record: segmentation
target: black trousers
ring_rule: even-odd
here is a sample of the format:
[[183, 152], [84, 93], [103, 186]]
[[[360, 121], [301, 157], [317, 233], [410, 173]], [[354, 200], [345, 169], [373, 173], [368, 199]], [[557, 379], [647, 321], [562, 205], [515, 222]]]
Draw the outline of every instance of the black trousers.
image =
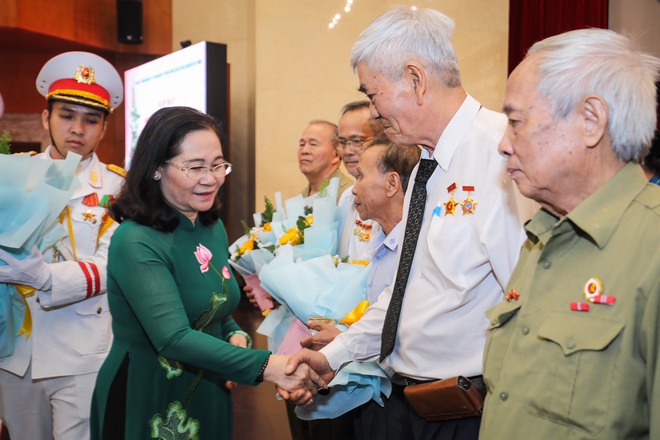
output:
[[393, 384], [393, 389], [389, 399], [385, 399], [385, 406], [382, 407], [372, 400], [359, 408], [355, 423], [356, 438], [361, 440], [478, 440], [481, 417], [477, 417], [438, 422], [429, 422], [419, 416], [405, 398], [403, 391], [403, 386]]
[[354, 423], [355, 416], [357, 409], [348, 412], [334, 419], [302, 420], [297, 417], [294, 412], [295, 405], [286, 402], [287, 413], [292, 440], [355, 440]]

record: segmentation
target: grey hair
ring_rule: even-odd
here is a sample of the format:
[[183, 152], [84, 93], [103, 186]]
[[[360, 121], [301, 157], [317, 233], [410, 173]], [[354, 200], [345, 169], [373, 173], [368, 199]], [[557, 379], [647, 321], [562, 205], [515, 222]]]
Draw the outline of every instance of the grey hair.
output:
[[401, 79], [402, 70], [406, 61], [414, 60], [419, 62], [446, 86], [451, 88], [461, 86], [460, 73], [453, 46], [450, 40], [454, 29], [454, 20], [436, 10], [402, 6], [395, 6], [375, 19], [360, 35], [352, 48], [350, 61], [352, 69], [356, 71], [358, 63], [362, 62], [381, 73], [392, 83]]
[[332, 145], [337, 151], [339, 147], [338, 134], [338, 127], [335, 123], [325, 120], [320, 119], [316, 119], [312, 120], [308, 123], [308, 126], [313, 125], [325, 125], [331, 129], [331, 139]]
[[602, 97], [608, 105], [608, 131], [612, 139], [613, 149], [620, 160], [640, 162], [648, 152], [656, 125], [656, 83], [660, 70], [660, 59], [638, 51], [632, 40], [611, 30], [599, 29], [582, 29], [568, 32], [545, 39], [533, 45], [526, 55], [539, 54], [540, 58], [538, 69], [539, 77], [538, 92], [549, 100], [555, 119], [565, 118], [586, 96], [595, 95]]

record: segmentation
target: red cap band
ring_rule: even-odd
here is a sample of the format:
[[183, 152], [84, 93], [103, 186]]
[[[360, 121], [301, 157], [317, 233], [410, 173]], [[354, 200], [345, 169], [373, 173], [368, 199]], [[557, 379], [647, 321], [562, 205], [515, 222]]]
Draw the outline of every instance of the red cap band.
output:
[[57, 98], [58, 96], [71, 97], [88, 100], [100, 104], [109, 109], [111, 108], [109, 103], [110, 97], [108, 91], [104, 88], [97, 84], [88, 84], [79, 82], [74, 79], [60, 79], [52, 83], [46, 96], [48, 99], [53, 98]]

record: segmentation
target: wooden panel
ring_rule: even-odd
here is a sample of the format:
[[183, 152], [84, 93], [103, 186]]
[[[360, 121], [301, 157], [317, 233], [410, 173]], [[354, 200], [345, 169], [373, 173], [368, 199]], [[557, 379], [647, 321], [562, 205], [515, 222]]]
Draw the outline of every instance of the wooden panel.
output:
[[74, 14], [74, 5], [72, 0], [54, 2], [46, 0], [20, 0], [18, 4], [18, 21], [14, 27], [22, 29], [42, 33], [61, 38], [73, 40], [74, 19], [76, 18]]
[[[143, 23], [144, 45], [146, 45], [151, 49], [148, 53], [153, 53], [164, 54], [172, 52], [172, 36], [173, 32], [172, 17], [172, 0], [143, 0], [143, 15], [144, 19]], [[127, 51], [131, 45], [124, 44], [120, 44], [120, 51]]]
[[0, 27], [15, 26], [17, 22], [17, 0], [2, 0], [0, 3]]
[[144, 40], [142, 44], [125, 44], [117, 41], [117, 0], [19, 0], [0, 0], [0, 27], [31, 32], [41, 35], [65, 40], [85, 46], [122, 53], [165, 54], [171, 52], [172, 42], [172, 7], [171, 0], [142, 0]]
[[75, 16], [75, 24], [72, 29], [73, 40], [84, 42], [90, 45], [114, 49], [116, 45], [116, 0], [96, 0], [92, 1], [84, 0], [74, 0], [75, 8], [73, 12]]
[[58, 54], [61, 50], [27, 51], [17, 51], [3, 47], [0, 35], [0, 63], [3, 67], [0, 71], [0, 92], [3, 96], [6, 106], [5, 111], [9, 113], [29, 113], [40, 111], [44, 108], [45, 102], [44, 98], [37, 92], [35, 84], [36, 78], [43, 64], [50, 58]]

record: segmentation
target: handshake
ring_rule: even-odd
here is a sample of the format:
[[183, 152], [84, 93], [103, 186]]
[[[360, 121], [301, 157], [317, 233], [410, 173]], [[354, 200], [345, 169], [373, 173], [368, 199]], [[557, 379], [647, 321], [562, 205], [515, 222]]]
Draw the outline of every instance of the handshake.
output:
[[298, 406], [307, 407], [313, 403], [313, 397], [318, 393], [325, 394], [328, 384], [334, 376], [334, 372], [323, 354], [305, 349], [293, 356], [271, 355], [264, 373], [264, 380], [274, 383], [280, 396], [284, 399]]

